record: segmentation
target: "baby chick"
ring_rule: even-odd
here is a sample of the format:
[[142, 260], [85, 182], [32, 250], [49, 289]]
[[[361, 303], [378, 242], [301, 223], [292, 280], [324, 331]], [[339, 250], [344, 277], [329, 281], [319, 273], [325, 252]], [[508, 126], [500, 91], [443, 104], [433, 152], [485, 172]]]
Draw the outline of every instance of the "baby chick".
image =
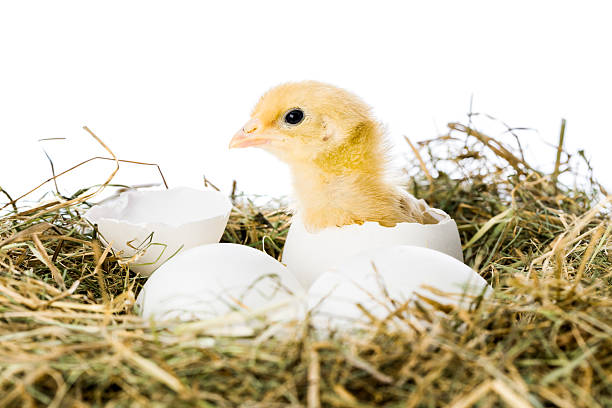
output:
[[348, 91], [323, 83], [311, 81], [280, 84], [262, 96], [251, 114], [251, 118], [235, 135], [230, 143], [230, 148], [257, 146], [270, 152], [288, 164], [291, 169], [298, 210], [307, 229], [313, 231], [332, 226], [339, 226], [373, 221], [385, 226], [391, 226], [401, 222], [436, 223], [437, 219], [426, 213], [429, 206], [422, 200], [417, 200], [398, 186], [389, 176], [389, 154], [382, 126], [372, 115], [369, 107], [360, 99]]

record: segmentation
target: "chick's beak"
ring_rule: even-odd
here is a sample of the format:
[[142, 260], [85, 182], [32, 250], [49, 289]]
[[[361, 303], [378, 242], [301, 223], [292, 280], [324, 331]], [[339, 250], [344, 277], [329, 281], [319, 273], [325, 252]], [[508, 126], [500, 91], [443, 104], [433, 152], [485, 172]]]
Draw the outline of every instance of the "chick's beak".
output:
[[258, 118], [253, 118], [246, 123], [233, 137], [230, 142], [229, 148], [241, 148], [262, 145], [270, 143], [271, 139], [257, 131], [262, 129], [261, 123]]

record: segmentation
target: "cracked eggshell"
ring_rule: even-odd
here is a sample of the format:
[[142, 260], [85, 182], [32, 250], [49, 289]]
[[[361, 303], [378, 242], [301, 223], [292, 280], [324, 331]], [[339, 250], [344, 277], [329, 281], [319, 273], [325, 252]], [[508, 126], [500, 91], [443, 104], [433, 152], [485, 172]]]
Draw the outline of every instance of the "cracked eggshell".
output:
[[352, 256], [369, 249], [384, 248], [395, 245], [410, 245], [429, 248], [442, 252], [463, 262], [463, 258], [460, 238], [455, 221], [442, 210], [430, 208], [428, 212], [440, 221], [436, 224], [400, 223], [393, 227], [385, 227], [375, 222], [367, 222], [361, 225], [348, 225], [340, 227], [328, 228], [312, 233], [306, 230], [299, 213], [294, 216], [285, 243], [282, 260], [300, 281], [305, 288], [310, 287], [317, 277], [330, 268], [337, 265]]
[[[313, 324], [318, 328], [344, 328], [353, 329], [371, 326], [371, 320], [356, 306], [357, 302], [370, 313], [378, 318], [383, 319], [396, 309], [388, 298], [402, 304], [415, 298], [417, 293], [443, 304], [468, 305], [473, 298], [483, 293], [490, 294], [491, 288], [483, 278], [466, 265], [453, 257], [438, 251], [416, 246], [401, 245], [365, 251], [349, 259], [338, 267], [329, 269], [316, 280], [308, 291], [308, 308], [313, 310]], [[423, 286], [429, 286], [454, 295], [450, 297], [437, 295]]]
[[[112, 243], [113, 250], [121, 252], [122, 258], [129, 258], [135, 255], [134, 261], [129, 263], [129, 268], [147, 277], [168, 259], [178, 251], [204, 244], [218, 243], [225, 229], [232, 207], [230, 200], [220, 192], [209, 190], [200, 190], [181, 187], [167, 190], [153, 191], [129, 191], [108, 202], [94, 206], [84, 216], [93, 224], [97, 224], [99, 232], [107, 243]], [[133, 248], [146, 249], [141, 251]]]
[[146, 282], [137, 299], [136, 303], [139, 313], [144, 317], [160, 321], [164, 320], [177, 319], [182, 321], [210, 319], [226, 315], [232, 312], [256, 312], [263, 311], [269, 321], [284, 321], [303, 316], [305, 292], [293, 275], [284, 265], [263, 252], [251, 247], [235, 244], [223, 243], [199, 246], [183, 252], [171, 259], [157, 270]]

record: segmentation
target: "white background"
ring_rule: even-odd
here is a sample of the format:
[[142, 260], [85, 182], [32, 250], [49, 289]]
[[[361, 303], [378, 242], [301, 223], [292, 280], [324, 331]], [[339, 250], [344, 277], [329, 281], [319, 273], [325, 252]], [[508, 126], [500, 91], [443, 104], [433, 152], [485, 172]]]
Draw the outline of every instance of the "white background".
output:
[[[51, 155], [58, 171], [104, 151], [80, 127], [87, 124], [120, 158], [160, 163], [170, 185], [202, 186], [202, 174], [227, 191], [234, 178], [247, 193], [281, 195], [290, 192], [286, 166], [258, 149], [227, 150], [230, 137], [248, 118], [252, 106], [267, 88], [287, 80], [317, 79], [350, 89], [371, 104], [401, 151], [407, 149], [400, 136], [406, 135], [416, 142], [444, 132], [448, 121], [464, 120], [473, 94], [473, 110], [493, 115], [516, 127], [531, 127], [539, 131], [523, 133], [541, 168], [551, 168], [555, 151], [540, 147], [557, 141], [561, 117], [568, 119], [567, 150], [586, 149], [603, 184], [612, 188], [612, 123], [612, 27], [608, 2], [522, 1], [502, 2], [440, 1], [416, 2], [304, 1], [0, 1], [0, 184], [15, 197], [51, 175], [43, 148]], [[96, 164], [58, 182], [66, 190], [103, 181], [108, 173], [109, 165]], [[117, 181], [141, 183], [157, 180], [153, 170], [124, 166]], [[44, 138], [67, 138], [61, 141], [38, 142]]]

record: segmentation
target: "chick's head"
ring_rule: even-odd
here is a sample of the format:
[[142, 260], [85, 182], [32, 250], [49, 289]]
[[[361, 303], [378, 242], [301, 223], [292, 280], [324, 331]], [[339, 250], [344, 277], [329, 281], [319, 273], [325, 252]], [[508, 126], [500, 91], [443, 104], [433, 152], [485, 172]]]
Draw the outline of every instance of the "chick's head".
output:
[[370, 108], [356, 96], [349, 92], [331, 85], [313, 81], [304, 81], [283, 84], [273, 88], [263, 95], [255, 107], [248, 122], [236, 133], [230, 144], [230, 148], [257, 146], [270, 152], [286, 162], [310, 161], [328, 152], [334, 151], [348, 143], [363, 142], [362, 138], [369, 133], [364, 130], [378, 129], [378, 123], [371, 118]]

